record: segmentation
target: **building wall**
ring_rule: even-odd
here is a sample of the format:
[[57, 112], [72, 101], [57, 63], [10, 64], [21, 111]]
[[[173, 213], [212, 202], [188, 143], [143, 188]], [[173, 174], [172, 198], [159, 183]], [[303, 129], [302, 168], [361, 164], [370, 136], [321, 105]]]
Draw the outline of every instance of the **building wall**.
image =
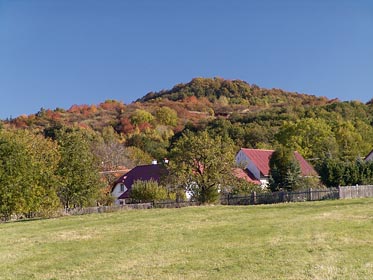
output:
[[259, 170], [253, 162], [247, 156], [243, 151], [239, 151], [237, 155], [236, 156], [236, 163], [242, 168], [249, 170], [254, 176], [257, 180], [259, 180], [261, 179]]
[[[113, 189], [111, 194], [116, 200], [115, 199], [115, 204], [120, 204], [120, 202], [117, 198], [121, 195], [126, 191], [127, 191], [128, 188], [122, 183], [118, 183]], [[121, 185], [125, 186], [124, 187], [124, 191], [121, 191]]]

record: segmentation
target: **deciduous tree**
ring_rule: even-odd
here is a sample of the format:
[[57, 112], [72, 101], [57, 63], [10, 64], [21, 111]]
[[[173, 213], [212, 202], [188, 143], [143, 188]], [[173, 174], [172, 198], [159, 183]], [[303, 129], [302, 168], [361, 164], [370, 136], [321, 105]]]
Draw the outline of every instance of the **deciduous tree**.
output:
[[0, 131], [0, 215], [5, 219], [9, 219], [11, 215], [16, 214], [28, 215], [31, 213], [41, 215], [49, 213], [54, 210], [59, 206], [59, 201], [57, 196], [55, 187], [56, 181], [56, 170], [59, 159], [59, 155], [56, 144], [40, 135], [35, 135], [28, 131]]
[[231, 139], [227, 138], [223, 139], [221, 136], [212, 137], [205, 131], [199, 132], [195, 134], [187, 130], [172, 147], [171, 154], [171, 160], [169, 166], [169, 173], [171, 178], [186, 190], [192, 193], [193, 197], [201, 203], [209, 203], [216, 202], [219, 196], [219, 190], [226, 185], [228, 185], [231, 178], [233, 177], [232, 170], [234, 163], [235, 147]]
[[90, 144], [86, 137], [86, 135], [80, 131], [71, 131], [73, 132], [60, 131], [57, 138], [61, 155], [61, 160], [59, 164], [58, 173], [60, 177], [60, 182], [58, 192], [61, 201], [65, 208], [76, 206], [80, 207], [94, 204], [99, 195], [99, 191], [102, 186], [99, 175], [99, 164], [91, 152], [90, 148]]
[[162, 107], [157, 109], [155, 114], [157, 119], [159, 123], [165, 125], [174, 126], [177, 124], [178, 118], [176, 111], [166, 106], [164, 106]]

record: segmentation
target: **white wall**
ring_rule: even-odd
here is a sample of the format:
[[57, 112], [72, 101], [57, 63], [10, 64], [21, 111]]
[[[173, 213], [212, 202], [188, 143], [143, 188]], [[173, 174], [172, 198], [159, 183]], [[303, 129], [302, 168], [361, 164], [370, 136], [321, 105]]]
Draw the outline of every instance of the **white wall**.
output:
[[236, 156], [236, 162], [239, 166], [249, 170], [254, 176], [257, 180], [259, 180], [261, 179], [260, 174], [260, 172], [256, 166], [247, 156], [241, 149]]
[[[113, 189], [111, 194], [116, 200], [115, 199], [115, 204], [120, 204], [120, 202], [117, 198], [121, 195], [126, 191], [127, 191], [127, 187], [122, 183], [118, 183]], [[121, 191], [121, 185], [124, 185], [124, 191]]]

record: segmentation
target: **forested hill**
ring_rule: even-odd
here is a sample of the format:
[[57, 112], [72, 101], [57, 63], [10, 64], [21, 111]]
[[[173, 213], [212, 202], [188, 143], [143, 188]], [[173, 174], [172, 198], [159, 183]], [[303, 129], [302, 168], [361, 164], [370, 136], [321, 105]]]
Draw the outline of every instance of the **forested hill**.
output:
[[181, 101], [189, 97], [205, 98], [211, 102], [214, 103], [222, 99], [227, 100], [229, 104], [237, 104], [251, 106], [276, 106], [284, 104], [295, 105], [295, 104], [310, 105], [324, 105], [330, 101], [324, 97], [317, 97], [313, 95], [301, 94], [284, 91], [280, 89], [269, 89], [261, 88], [254, 84], [251, 85], [245, 81], [237, 80], [227, 80], [220, 78], [195, 78], [188, 83], [184, 84], [182, 83], [175, 86], [170, 90], [163, 90], [159, 92], [151, 92], [136, 101], [138, 102], [145, 102], [156, 99], [167, 99], [173, 101]]
[[157, 108], [167, 106], [176, 111], [179, 118], [177, 129], [181, 130], [186, 123], [198, 123], [204, 119], [212, 119], [220, 117], [238, 116], [251, 118], [257, 114], [262, 115], [264, 111], [269, 114], [282, 108], [290, 112], [294, 108], [306, 108], [312, 106], [322, 106], [340, 102], [336, 100], [329, 100], [325, 97], [287, 92], [280, 89], [269, 89], [261, 88], [254, 84], [251, 85], [244, 81], [238, 80], [225, 80], [221, 78], [195, 78], [188, 83], [175, 85], [171, 90], [163, 90], [159, 92], [150, 92], [143, 97], [130, 104], [126, 104], [116, 100], [107, 100], [103, 103], [91, 105], [73, 105], [67, 110], [59, 108], [53, 109], [41, 108], [39, 112], [29, 115], [22, 115], [16, 118], [5, 121], [5, 125], [20, 128], [43, 129], [57, 124], [67, 126], [77, 126], [100, 131], [107, 126], [111, 126], [119, 133], [127, 133], [135, 123], [133, 114], [139, 110], [144, 110], [154, 115]]
[[49, 136], [56, 129], [63, 127], [72, 127], [101, 134], [111, 128], [116, 134], [120, 143], [128, 147], [138, 148], [146, 159], [165, 157], [171, 144], [184, 129], [195, 130], [209, 130], [211, 134], [217, 134], [232, 138], [237, 147], [272, 148], [279, 144], [290, 145], [308, 159], [321, 159], [327, 157], [335, 157], [343, 159], [353, 159], [364, 156], [373, 148], [373, 106], [371, 102], [366, 104], [357, 101], [341, 102], [336, 99], [330, 100], [325, 97], [288, 92], [280, 89], [266, 89], [238, 80], [225, 80], [221, 78], [196, 78], [188, 83], [175, 85], [172, 89], [149, 93], [142, 98], [130, 104], [125, 104], [120, 101], [110, 100], [94, 105], [73, 105], [68, 110], [60, 109], [42, 109], [34, 114], [20, 116], [11, 120], [3, 121], [3, 128], [18, 128], [27, 129]]

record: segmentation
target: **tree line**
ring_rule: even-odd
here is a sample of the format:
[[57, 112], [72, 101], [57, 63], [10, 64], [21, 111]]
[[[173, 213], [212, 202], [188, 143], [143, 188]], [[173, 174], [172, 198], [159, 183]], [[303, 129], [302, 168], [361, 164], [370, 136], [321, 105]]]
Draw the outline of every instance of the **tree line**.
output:
[[59, 207], [84, 206], [89, 205], [97, 201], [102, 187], [97, 160], [91, 151], [91, 147], [88, 139], [84, 132], [78, 130], [74, 131], [62, 130], [58, 131], [53, 139], [40, 134], [36, 134], [26, 130], [0, 130], [0, 217], [5, 220], [9, 219], [14, 215], [32, 216], [33, 215], [48, 216], [54, 213]]

